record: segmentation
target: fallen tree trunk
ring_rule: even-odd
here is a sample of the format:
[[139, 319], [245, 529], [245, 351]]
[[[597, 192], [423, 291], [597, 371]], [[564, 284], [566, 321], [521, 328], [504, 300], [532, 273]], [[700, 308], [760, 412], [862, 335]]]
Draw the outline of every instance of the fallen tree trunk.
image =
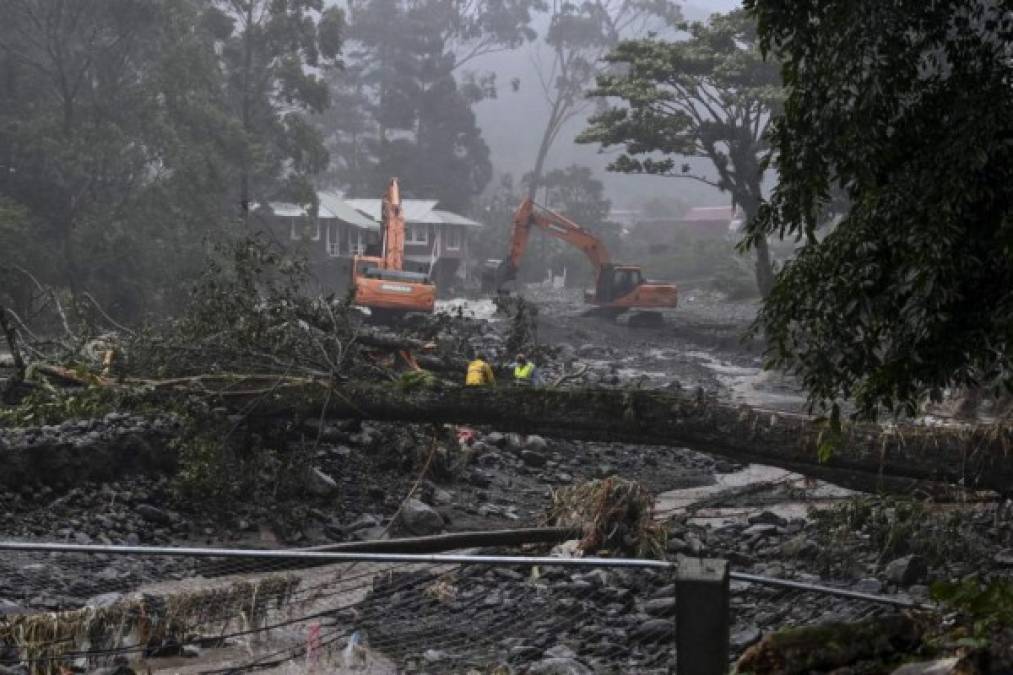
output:
[[[263, 375], [218, 374], [168, 380], [113, 380], [93, 376], [88, 383], [101, 386], [143, 388], [156, 398], [194, 394], [245, 415], [353, 418], [394, 422], [486, 425], [498, 430], [582, 440], [685, 447], [738, 461], [773, 465], [863, 491], [909, 492], [920, 488], [939, 493], [939, 484], [953, 484], [964, 488], [993, 490], [1005, 495], [1013, 492], [1013, 428], [1005, 426], [940, 427], [862, 424], [846, 425], [833, 453], [822, 462], [819, 458], [824, 427], [805, 415], [757, 410], [712, 399], [657, 391], [596, 388], [459, 387], [447, 386], [407, 388], [403, 383], [334, 382], [328, 378]], [[76, 377], [75, 373], [63, 368], [36, 366], [55, 377]]]
[[[822, 463], [818, 456], [824, 428], [805, 415], [760, 411], [715, 400], [647, 390], [452, 387], [408, 390], [389, 385], [344, 383], [334, 387], [323, 381], [302, 381], [291, 386], [278, 382], [269, 390], [257, 388], [256, 415], [320, 415], [326, 403], [327, 416], [406, 422], [486, 425], [499, 430], [572, 439], [686, 447], [737, 461], [772, 465], [865, 491], [910, 491], [928, 481], [956, 484], [967, 488], [990, 489], [1007, 495], [1013, 486], [1013, 430], [1006, 427], [924, 427], [912, 425], [883, 426], [871, 424], [847, 424], [833, 454]], [[252, 404], [250, 396], [239, 391], [221, 394], [221, 401], [238, 409]]]

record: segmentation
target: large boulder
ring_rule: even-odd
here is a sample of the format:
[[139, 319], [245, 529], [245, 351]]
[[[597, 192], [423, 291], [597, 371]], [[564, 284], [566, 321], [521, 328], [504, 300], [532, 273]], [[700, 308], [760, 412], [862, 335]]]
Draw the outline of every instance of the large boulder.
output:
[[399, 518], [400, 522], [407, 530], [416, 535], [426, 535], [438, 533], [443, 529], [444, 522], [442, 516], [431, 507], [416, 499], [408, 499], [403, 506]]
[[928, 574], [927, 564], [923, 558], [917, 555], [908, 555], [891, 561], [886, 568], [886, 576], [893, 583], [899, 586], [906, 587], [925, 580]]

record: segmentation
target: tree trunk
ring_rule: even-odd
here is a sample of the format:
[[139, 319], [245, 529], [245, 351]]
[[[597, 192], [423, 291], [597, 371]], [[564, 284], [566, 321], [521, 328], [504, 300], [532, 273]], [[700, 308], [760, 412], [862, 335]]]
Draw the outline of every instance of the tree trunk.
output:
[[775, 278], [771, 261], [768, 244], [766, 239], [759, 239], [755, 244], [756, 261], [755, 262], [755, 272], [757, 284], [761, 297], [766, 298], [773, 288], [775, 282]]
[[[288, 385], [238, 386], [220, 396], [225, 405], [241, 409], [256, 402], [254, 415], [292, 415], [319, 416], [326, 400], [328, 416], [419, 423], [452, 423], [486, 425], [502, 431], [539, 434], [570, 439], [688, 447], [741, 462], [769, 464], [864, 491], [888, 490], [906, 492], [927, 482], [951, 483], [1009, 494], [1013, 485], [1013, 458], [1007, 451], [1013, 444], [1013, 429], [1002, 427], [931, 428], [902, 425], [886, 428], [870, 424], [848, 425], [833, 455], [823, 463], [817, 459], [823, 428], [807, 416], [751, 409], [716, 400], [640, 390], [451, 387], [409, 390], [389, 385], [345, 383], [331, 393], [326, 382], [303, 380]], [[200, 383], [206, 388], [211, 381], [206, 378]]]

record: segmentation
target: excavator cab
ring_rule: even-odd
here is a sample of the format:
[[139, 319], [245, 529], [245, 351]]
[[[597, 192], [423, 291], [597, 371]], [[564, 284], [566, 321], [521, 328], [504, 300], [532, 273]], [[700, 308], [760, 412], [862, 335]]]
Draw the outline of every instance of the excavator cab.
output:
[[588, 300], [597, 304], [606, 304], [611, 303], [620, 298], [627, 296], [644, 283], [641, 271], [638, 267], [607, 264], [600, 269], [595, 292]]

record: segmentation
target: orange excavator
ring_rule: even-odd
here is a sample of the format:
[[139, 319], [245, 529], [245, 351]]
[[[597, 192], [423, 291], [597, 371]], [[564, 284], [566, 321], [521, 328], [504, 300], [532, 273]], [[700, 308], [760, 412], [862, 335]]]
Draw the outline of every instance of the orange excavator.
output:
[[405, 220], [403, 215], [397, 178], [391, 178], [381, 206], [382, 244], [382, 257], [354, 255], [352, 269], [352, 283], [355, 290], [354, 304], [368, 308], [375, 317], [390, 317], [412, 312], [433, 313], [437, 288], [426, 274], [404, 271], [403, 266], [404, 258]]
[[[651, 310], [675, 308], [678, 303], [678, 289], [673, 283], [644, 280], [640, 266], [613, 263], [603, 242], [591, 232], [558, 213], [537, 205], [529, 198], [524, 200], [514, 214], [512, 236], [509, 257], [500, 263], [493, 282], [498, 289], [516, 277], [520, 261], [526, 250], [529, 236], [533, 227], [538, 227], [548, 235], [564, 241], [580, 249], [588, 258], [595, 270], [595, 289], [585, 292], [585, 302], [596, 306], [588, 313], [614, 318], [630, 310]], [[649, 325], [659, 323], [661, 317], [657, 313], [648, 311], [631, 317], [630, 325]]]

